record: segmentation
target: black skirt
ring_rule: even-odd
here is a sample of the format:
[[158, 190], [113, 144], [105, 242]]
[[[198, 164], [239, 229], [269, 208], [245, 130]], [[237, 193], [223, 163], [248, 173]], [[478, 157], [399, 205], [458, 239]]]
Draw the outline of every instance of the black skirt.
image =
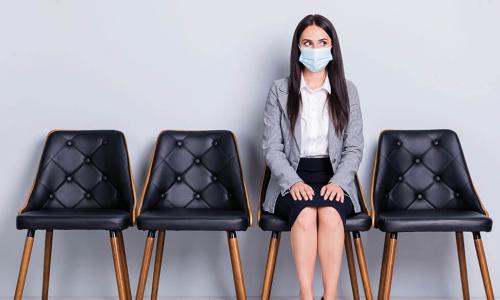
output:
[[287, 219], [288, 224], [291, 228], [302, 209], [306, 207], [321, 207], [328, 206], [333, 207], [338, 211], [345, 228], [346, 217], [354, 212], [354, 208], [349, 195], [344, 190], [344, 201], [343, 203], [334, 199], [332, 200], [325, 200], [320, 194], [321, 188], [326, 185], [333, 175], [333, 171], [329, 157], [311, 158], [313, 157], [301, 157], [297, 169], [297, 174], [304, 182], [312, 187], [315, 194], [312, 200], [293, 200], [290, 192], [283, 196], [279, 193], [275, 207], [275, 214]]

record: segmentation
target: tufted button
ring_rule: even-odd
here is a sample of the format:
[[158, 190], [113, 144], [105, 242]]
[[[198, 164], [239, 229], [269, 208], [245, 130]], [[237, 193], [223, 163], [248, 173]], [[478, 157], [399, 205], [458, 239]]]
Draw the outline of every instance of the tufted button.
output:
[[104, 181], [107, 181], [108, 179], [109, 178], [105, 175], [104, 175], [100, 178]]
[[439, 176], [435, 176], [435, 180], [438, 181], [442, 180], [441, 179], [441, 177]]
[[455, 197], [459, 197], [460, 195], [460, 193], [459, 192], [455, 192]]
[[336, 162], [336, 158], [334, 158], [333, 161], [334, 164]]
[[91, 162], [91, 158], [90, 157], [86, 157], [88, 158], [85, 158], [85, 163], [89, 164]]
[[213, 145], [216, 146], [220, 143], [216, 140], [214, 140]]
[[434, 146], [438, 146], [439, 144], [439, 140], [434, 140], [433, 143]]
[[385, 198], [388, 199], [389, 199], [389, 194], [385, 194]]
[[71, 176], [67, 176], [66, 179], [69, 183], [70, 182], [72, 181], [72, 177]]
[[183, 144], [183, 142], [181, 141], [177, 141], [176, 144], [178, 146], [182, 146]]
[[182, 181], [182, 177], [181, 176], [177, 176], [176, 179], [178, 182]]
[[166, 196], [165, 192], [164, 194], [163, 192], [161, 195], [161, 198], [165, 198]]
[[109, 140], [108, 139], [104, 139], [102, 142], [103, 145], [107, 145], [109, 142]]
[[213, 175], [212, 178], [213, 181], [217, 181], [217, 176]]
[[200, 197], [200, 194], [196, 193], [195, 196], [196, 199], [200, 199], [201, 195]]
[[398, 181], [402, 181], [403, 180], [403, 176], [398, 176]]
[[85, 198], [89, 199], [90, 197], [91, 199], [91, 194], [89, 193], [85, 193]]
[[70, 140], [69, 139], [66, 143], [67, 146], [72, 146], [73, 144], [74, 143]]
[[201, 163], [200, 162], [200, 159], [198, 158], [197, 158], [193, 161], [197, 164]]
[[417, 198], [420, 199], [424, 198], [423, 197], [423, 196], [420, 192], [418, 195], [417, 193]]
[[400, 147], [401, 145], [402, 147], [402, 143], [399, 139], [396, 143], [396, 145]]
[[49, 194], [49, 199], [53, 199], [54, 198], [54, 194], [50, 193], [52, 194]]
[[231, 198], [232, 196], [232, 194], [230, 193], [228, 193], [228, 197]]
[[421, 159], [417, 157], [416, 159], [415, 157], [415, 163], [418, 164], [421, 162]]

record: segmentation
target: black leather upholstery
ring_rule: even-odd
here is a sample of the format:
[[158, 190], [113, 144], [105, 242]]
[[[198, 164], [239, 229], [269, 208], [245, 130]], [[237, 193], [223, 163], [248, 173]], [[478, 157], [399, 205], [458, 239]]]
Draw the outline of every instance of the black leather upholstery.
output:
[[250, 212], [235, 138], [232, 132], [226, 130], [186, 131], [167, 130], [162, 132], [158, 137], [144, 192], [137, 223], [138, 228], [144, 230], [216, 230], [225, 231], [246, 230], [250, 223]]
[[[259, 226], [265, 231], [290, 231], [291, 229], [288, 225], [286, 220], [281, 217], [263, 210], [262, 206], [265, 198], [265, 194], [270, 178], [270, 169], [266, 166], [262, 185], [260, 201], [260, 215]], [[370, 229], [372, 224], [372, 220], [368, 213], [364, 203], [359, 203], [362, 211], [359, 213], [353, 214], [347, 217], [346, 220], [345, 231], [366, 231]], [[364, 198], [363, 197], [358, 179], [356, 177], [355, 182], [360, 200]]]
[[129, 165], [129, 161], [125, 139], [122, 132], [111, 130], [88, 130], [76, 131], [60, 130], [49, 133], [46, 142], [33, 188], [26, 205], [17, 217], [17, 229], [88, 229], [121, 230], [131, 225], [135, 198]]
[[383, 231], [390, 232], [417, 231], [490, 231], [492, 227], [492, 221], [486, 214], [474, 189], [457, 134], [453, 130], [443, 129], [439, 130], [386, 130], [381, 133], [378, 146], [374, 174], [373, 199], [376, 216], [376, 227]]

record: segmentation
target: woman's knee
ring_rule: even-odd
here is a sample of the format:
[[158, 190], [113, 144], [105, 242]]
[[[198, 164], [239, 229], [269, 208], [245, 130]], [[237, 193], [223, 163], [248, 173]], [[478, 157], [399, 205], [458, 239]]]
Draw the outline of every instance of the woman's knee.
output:
[[313, 207], [306, 207], [301, 210], [301, 211], [297, 217], [293, 225], [293, 227], [300, 227], [300, 228], [305, 230], [314, 229], [317, 227], [317, 208]]
[[318, 209], [318, 218], [319, 226], [327, 227], [329, 228], [336, 229], [343, 226], [342, 218], [336, 209], [332, 207], [322, 207]]

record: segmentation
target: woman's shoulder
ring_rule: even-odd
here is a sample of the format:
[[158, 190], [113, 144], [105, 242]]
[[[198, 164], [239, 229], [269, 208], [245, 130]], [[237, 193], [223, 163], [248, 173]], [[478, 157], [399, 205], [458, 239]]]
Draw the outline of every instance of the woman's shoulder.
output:
[[356, 85], [350, 80], [346, 78], [346, 84], [349, 100], [351, 104], [359, 103], [359, 97]]
[[[283, 93], [287, 94], [288, 92], [289, 76], [284, 77], [280, 78], [274, 80], [271, 88]], [[358, 98], [358, 94], [356, 85], [354, 84], [352, 80], [346, 78], [345, 80], [349, 98], [356, 98], [352, 101], [354, 101]]]
[[282, 93], [288, 93], [288, 86], [289, 76], [287, 76], [285, 77], [279, 78], [274, 80], [272, 86], [272, 88], [274, 88], [278, 91]]

